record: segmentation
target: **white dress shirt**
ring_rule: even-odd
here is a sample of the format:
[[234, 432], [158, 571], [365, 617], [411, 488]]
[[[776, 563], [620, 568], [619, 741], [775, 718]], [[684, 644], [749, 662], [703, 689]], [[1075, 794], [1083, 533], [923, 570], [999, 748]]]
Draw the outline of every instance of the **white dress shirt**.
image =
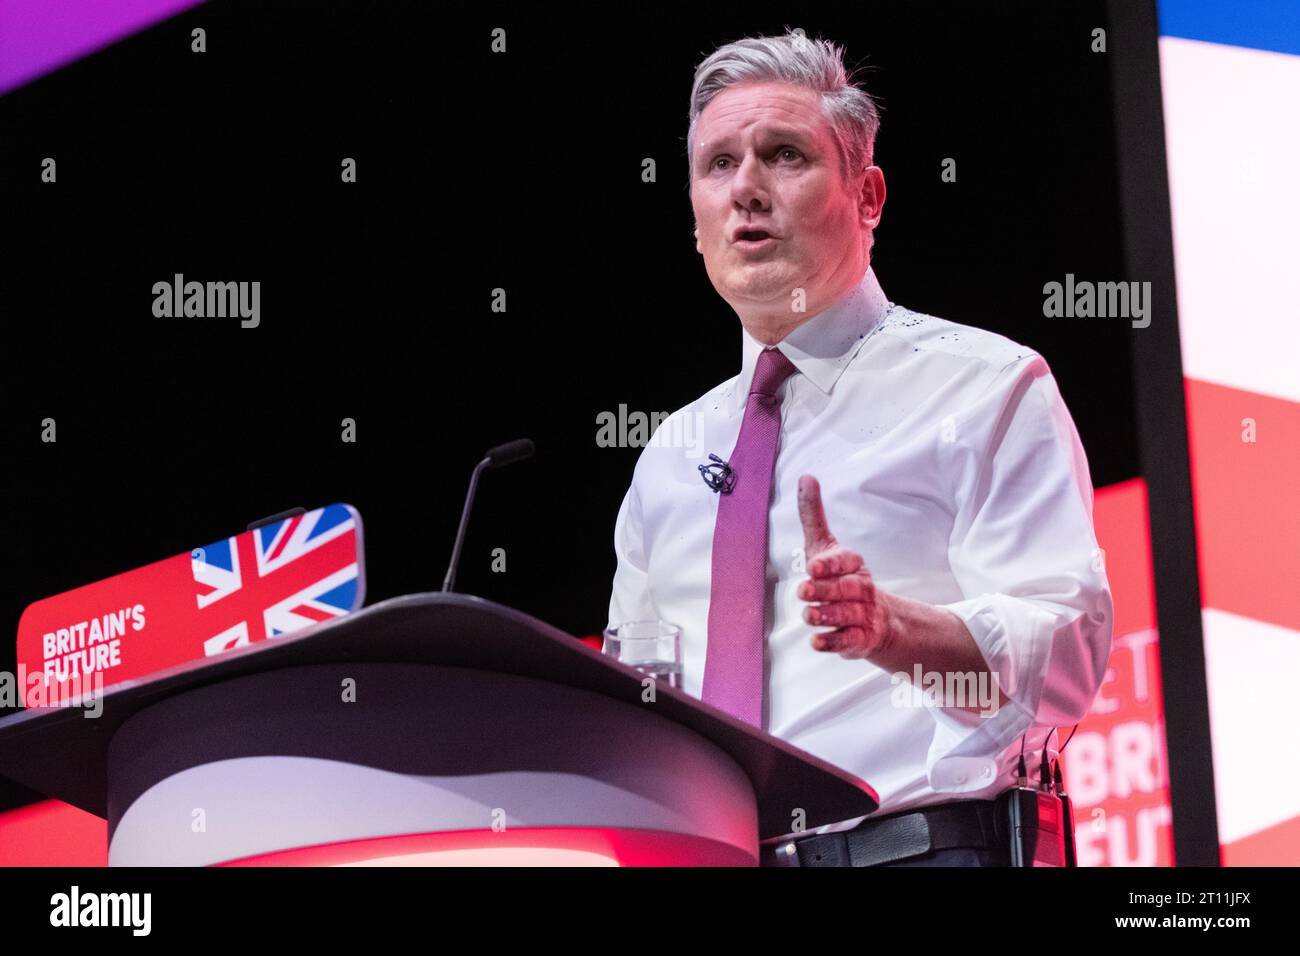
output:
[[[764, 729], [868, 781], [882, 798], [878, 814], [954, 799], [988, 799], [1014, 785], [1022, 734], [1033, 782], [1037, 756], [1053, 726], [1069, 726], [1084, 717], [1103, 679], [1111, 647], [1112, 601], [1092, 523], [1092, 490], [1086, 457], [1054, 379], [1041, 355], [1002, 336], [919, 313], [889, 302], [870, 268], [852, 292], [790, 333], [778, 346], [799, 370], [781, 386], [781, 430], [771, 498], [766, 608]], [[659, 619], [681, 627], [684, 691], [700, 697], [706, 650], [713, 533], [719, 499], [697, 471], [710, 452], [725, 460], [736, 443], [760, 343], [742, 329], [741, 373], [665, 419], [640, 455], [615, 525], [617, 565], [609, 611], [610, 624]], [[829, 527], [841, 545], [860, 552], [879, 589], [953, 610], [963, 621], [1010, 701], [990, 717], [927, 704], [920, 691], [871, 663], [813, 650], [797, 587], [808, 577], [802, 561], [803, 534], [796, 503], [796, 481], [805, 472], [819, 479]], [[861, 818], [821, 829], [851, 827]]]

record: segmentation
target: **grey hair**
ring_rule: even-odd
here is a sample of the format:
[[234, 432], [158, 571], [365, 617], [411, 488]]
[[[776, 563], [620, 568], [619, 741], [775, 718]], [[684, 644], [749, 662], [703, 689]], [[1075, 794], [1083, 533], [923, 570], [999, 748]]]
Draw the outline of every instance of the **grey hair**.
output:
[[822, 111], [834, 131], [840, 154], [841, 170], [847, 178], [872, 165], [875, 141], [880, 122], [879, 108], [872, 96], [855, 84], [843, 61], [844, 48], [822, 39], [810, 40], [800, 31], [792, 31], [780, 36], [765, 36], [741, 39], [718, 48], [696, 67], [691, 93], [687, 139], [688, 168], [693, 177], [694, 137], [699, 116], [712, 99], [729, 86], [749, 82], [784, 81], [810, 89], [820, 94]]

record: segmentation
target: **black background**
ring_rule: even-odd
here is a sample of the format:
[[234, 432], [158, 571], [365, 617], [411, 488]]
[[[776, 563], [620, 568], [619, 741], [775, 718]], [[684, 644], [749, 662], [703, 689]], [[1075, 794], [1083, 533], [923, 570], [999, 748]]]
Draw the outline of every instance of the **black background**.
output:
[[[368, 603], [441, 585], [469, 472], [487, 447], [523, 435], [538, 443], [534, 460], [484, 476], [457, 587], [521, 609], [579, 635], [603, 627], [614, 566], [612, 525], [639, 450], [596, 446], [599, 412], [674, 410], [739, 370], [739, 321], [712, 289], [692, 242], [684, 147], [692, 68], [719, 43], [794, 26], [841, 43], [884, 110], [875, 158], [886, 174], [887, 198], [872, 263], [891, 301], [1012, 337], [1045, 355], [1078, 426], [1097, 488], [1138, 475], [1128, 322], [1042, 317], [1045, 281], [1125, 279], [1107, 55], [1091, 52], [1092, 29], [1108, 27], [1102, 3], [897, 3], [618, 9], [434, 4], [232, 3], [217, 0], [0, 97], [0, 306], [4, 387], [4, 621], [0, 669], [13, 669], [16, 622], [28, 603], [242, 530], [248, 521], [297, 505], [351, 502], [365, 519]], [[190, 281], [261, 281], [261, 327], [243, 330], [236, 319], [154, 319], [152, 286], [180, 272]], [[57, 159], [58, 183], [39, 182], [43, 157]], [[358, 183], [340, 182], [342, 158], [357, 159]], [[207, 53], [189, 51], [194, 26], [207, 29]], [[57, 444], [40, 441], [43, 418], [57, 420]], [[341, 442], [342, 418], [357, 420], [357, 443]], [[491, 53], [491, 30], [505, 28], [507, 52]], [[658, 182], [641, 182], [643, 158], [656, 159]], [[944, 158], [957, 159], [957, 183], [940, 180]], [[508, 311], [491, 312], [492, 289], [506, 289]], [[492, 548], [506, 549], [506, 573], [490, 570]]]

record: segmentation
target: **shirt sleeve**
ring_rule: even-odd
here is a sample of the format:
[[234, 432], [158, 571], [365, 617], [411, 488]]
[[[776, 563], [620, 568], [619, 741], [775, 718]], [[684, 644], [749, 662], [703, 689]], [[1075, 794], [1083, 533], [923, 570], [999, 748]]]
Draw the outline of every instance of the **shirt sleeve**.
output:
[[623, 499], [615, 524], [614, 544], [617, 561], [609, 609], [608, 624], [613, 625], [633, 621], [657, 619], [648, 583], [648, 567], [644, 543], [641, 503], [635, 477]]
[[949, 547], [950, 566], [965, 598], [945, 605], [963, 621], [1009, 702], [977, 713], [940, 706], [928, 707], [937, 727], [927, 758], [927, 771], [934, 790], [957, 792], [988, 787], [991, 761], [1033, 726], [1067, 726], [1084, 718], [1104, 678], [1112, 641], [1113, 610], [1110, 590], [1092, 522], [1093, 495], [1087, 460], [1071, 418], [1045, 360], [1033, 353], [1004, 367], [971, 410], [958, 418], [951, 445], [956, 511]]

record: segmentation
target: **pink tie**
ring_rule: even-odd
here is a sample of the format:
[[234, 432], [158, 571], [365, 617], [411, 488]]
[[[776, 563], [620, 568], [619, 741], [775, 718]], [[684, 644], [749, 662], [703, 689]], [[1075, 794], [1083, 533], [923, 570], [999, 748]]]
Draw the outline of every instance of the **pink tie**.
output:
[[713, 540], [711, 592], [706, 655], [701, 700], [761, 728], [764, 654], [764, 623], [770, 494], [780, 428], [780, 401], [776, 390], [797, 368], [774, 347], [759, 354], [737, 443], [728, 461], [736, 477], [731, 493], [720, 495]]

